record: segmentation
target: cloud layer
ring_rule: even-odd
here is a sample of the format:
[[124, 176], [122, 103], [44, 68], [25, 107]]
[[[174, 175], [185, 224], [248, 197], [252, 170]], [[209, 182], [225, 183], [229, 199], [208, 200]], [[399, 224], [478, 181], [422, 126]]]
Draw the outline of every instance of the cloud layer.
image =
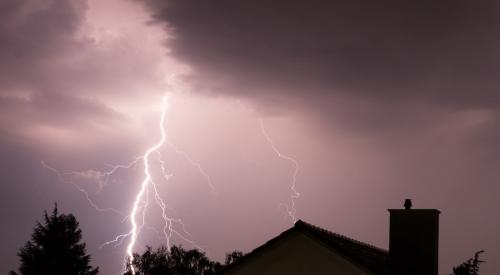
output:
[[188, 76], [198, 91], [248, 98], [277, 109], [281, 103], [295, 108], [299, 105], [333, 116], [338, 108], [334, 102], [345, 100], [366, 102], [367, 106], [359, 105], [367, 118], [385, 111], [386, 105], [402, 105], [398, 110], [388, 107], [398, 113], [404, 113], [407, 106], [416, 102], [454, 109], [497, 108], [500, 100], [498, 89], [499, 39], [496, 34], [500, 28], [500, 21], [496, 15], [499, 9], [497, 1], [483, 1], [479, 4], [468, 1], [397, 1], [387, 0], [375, 3], [370, 1], [274, 1], [270, 2], [242, 1], [158, 1], [148, 1], [154, 21], [163, 24], [175, 37], [169, 43], [173, 56], [191, 65], [196, 74]]

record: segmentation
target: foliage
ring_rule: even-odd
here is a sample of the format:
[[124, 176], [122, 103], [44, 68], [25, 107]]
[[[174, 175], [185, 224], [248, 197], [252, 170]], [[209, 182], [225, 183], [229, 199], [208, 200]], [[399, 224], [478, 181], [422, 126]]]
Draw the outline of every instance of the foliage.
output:
[[[30, 240], [25, 245], [18, 254], [22, 263], [19, 268], [19, 273], [23, 275], [45, 274], [78, 275], [94, 275], [98, 274], [98, 268], [94, 268], [89, 265], [90, 259], [90, 255], [86, 255], [85, 244], [81, 242], [82, 234], [79, 228], [79, 224], [73, 215], [58, 214], [57, 205], [56, 205], [50, 217], [45, 210], [43, 223], [37, 222]], [[16, 274], [12, 270], [10, 274]]]
[[482, 250], [475, 253], [474, 257], [469, 259], [463, 263], [453, 268], [453, 273], [450, 275], [478, 275], [479, 273], [479, 268], [480, 264], [485, 262], [479, 259], [479, 255], [485, 251], [482, 251]]
[[240, 260], [244, 255], [242, 252], [238, 251], [234, 251], [226, 255], [225, 260], [225, 264], [226, 266], [234, 263]]
[[[181, 246], [174, 246], [169, 250], [163, 246], [154, 251], [148, 246], [146, 250], [142, 255], [134, 254], [133, 264], [137, 275], [210, 275], [215, 274], [221, 270], [225, 266], [219, 263], [209, 260], [205, 254], [195, 249], [190, 250], [186, 250]], [[230, 264], [238, 260], [243, 256], [242, 252], [235, 251], [226, 255], [225, 264]], [[124, 275], [130, 275], [132, 274], [130, 265], [127, 265], [127, 271]]]

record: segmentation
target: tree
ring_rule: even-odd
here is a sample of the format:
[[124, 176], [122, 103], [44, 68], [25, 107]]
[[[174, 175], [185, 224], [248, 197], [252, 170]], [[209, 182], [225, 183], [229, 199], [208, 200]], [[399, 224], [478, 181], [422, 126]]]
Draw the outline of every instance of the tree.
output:
[[[186, 250], [180, 246], [174, 246], [169, 250], [163, 246], [154, 251], [148, 246], [142, 255], [134, 254], [133, 264], [137, 275], [212, 275], [222, 270], [223, 265], [217, 262], [209, 260], [205, 254], [195, 249], [190, 250]], [[228, 264], [233, 263], [243, 256], [242, 252], [235, 251], [226, 255], [225, 263]], [[127, 263], [127, 271], [124, 275], [130, 275], [132, 274], [130, 265]]]
[[480, 264], [485, 262], [479, 259], [479, 255], [485, 251], [482, 251], [482, 250], [475, 253], [474, 257], [469, 259], [460, 265], [453, 268], [453, 273], [450, 275], [478, 275], [479, 273], [479, 268]]
[[226, 255], [225, 260], [225, 265], [227, 266], [234, 263], [238, 262], [244, 255], [241, 251], [234, 251]]
[[[90, 255], [86, 255], [85, 243], [81, 243], [82, 235], [79, 224], [73, 215], [58, 214], [57, 205], [56, 205], [50, 217], [45, 210], [44, 215], [44, 223], [37, 222], [30, 240], [25, 245], [18, 254], [20, 258], [21, 262], [19, 269], [20, 274], [25, 275], [44, 274], [59, 275], [94, 275], [98, 274], [98, 267], [94, 268], [89, 265], [90, 259]], [[16, 274], [12, 270], [10, 274]]]

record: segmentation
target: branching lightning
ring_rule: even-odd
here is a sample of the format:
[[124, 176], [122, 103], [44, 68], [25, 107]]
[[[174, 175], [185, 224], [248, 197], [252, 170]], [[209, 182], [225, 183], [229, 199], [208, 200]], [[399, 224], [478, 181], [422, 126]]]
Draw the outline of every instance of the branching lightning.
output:
[[[167, 141], [165, 142], [178, 154], [183, 156], [186, 160], [189, 163], [193, 166], [197, 168], [200, 174], [206, 179], [207, 183], [211, 190], [212, 194], [216, 194], [216, 191], [211, 179], [210, 175], [204, 170], [200, 163], [197, 162], [192, 159], [186, 152], [182, 151], [179, 149], [173, 144]], [[162, 167], [162, 171], [164, 169], [163, 165]]]
[[[122, 239], [130, 235], [130, 240], [126, 248], [127, 260], [133, 275], [136, 272], [133, 264], [134, 256], [133, 254], [135, 245], [137, 241], [138, 235], [145, 224], [145, 215], [149, 196], [145, 195], [151, 188], [153, 192], [154, 199], [161, 210], [161, 215], [164, 222], [162, 233], [165, 238], [167, 248], [170, 249], [171, 245], [171, 239], [173, 234], [181, 238], [197, 248], [203, 250], [185, 235], [192, 236], [186, 230], [184, 224], [181, 219], [175, 219], [167, 215], [167, 205], [160, 195], [156, 182], [153, 180], [150, 169], [150, 156], [155, 152], [160, 154], [159, 149], [167, 142], [165, 126], [165, 118], [168, 106], [166, 95], [163, 99], [159, 128], [161, 133], [161, 139], [157, 144], [148, 149], [142, 157], [144, 168], [143, 172], [145, 176], [141, 184], [140, 189], [135, 198], [130, 215], [130, 220], [131, 230], [128, 234], [124, 234], [117, 237]], [[167, 174], [164, 162], [159, 155], [160, 168], [165, 179], [168, 180], [172, 175]], [[195, 162], [185, 153], [175, 148], [177, 153], [182, 153], [191, 163], [195, 164], [204, 175], [208, 176], [201, 167], [200, 165]], [[180, 225], [183, 233], [177, 231], [174, 227], [175, 224]], [[141, 224], [138, 224], [138, 213], [142, 212]], [[210, 188], [213, 188], [211, 181], [209, 181]], [[168, 144], [173, 147], [170, 143]]]
[[[149, 157], [151, 153], [159, 149], [164, 143], [166, 139], [166, 136], [164, 127], [164, 123], [167, 105], [167, 100], [164, 96], [162, 110], [160, 122], [161, 136], [160, 142], [155, 145], [147, 150], [143, 158], [145, 179], [142, 182], [140, 190], [137, 194], [134, 202], [130, 216], [131, 223], [132, 229], [130, 234], [131, 238], [126, 251], [131, 269], [132, 274], [135, 274], [135, 269], [133, 265], [133, 260], [134, 258], [133, 253], [134, 245], [135, 245], [140, 228], [138, 228], [137, 219], [137, 212], [139, 211], [140, 203], [143, 198], [149, 184], [155, 186], [153, 182], [151, 177], [149, 161]], [[164, 211], [165, 213], [165, 205], [161, 199], [160, 200], [156, 200], [160, 202], [160, 206], [162, 209], [162, 215], [165, 219]], [[170, 224], [167, 218], [165, 226], [168, 227]], [[170, 235], [166, 234], [168, 243], [170, 239]], [[157, 194], [155, 194], [155, 198], [157, 198]], [[148, 206], [144, 203], [144, 207]], [[155, 190], [156, 193], [156, 187]]]
[[67, 179], [63, 176], [75, 176], [75, 173], [79, 173], [77, 172], [66, 172], [62, 173], [60, 172], [56, 169], [50, 166], [43, 160], [39, 161], [43, 167], [55, 173], [60, 181], [62, 182], [69, 183], [75, 187], [78, 191], [82, 193], [88, 202], [90, 206], [94, 208], [96, 211], [101, 212], [112, 212], [122, 217], [126, 216], [121, 212], [113, 208], [102, 208], [97, 205], [90, 197], [89, 193], [87, 191], [77, 184], [76, 184], [72, 178]]
[[[60, 181], [72, 184], [77, 190], [83, 194], [88, 202], [96, 211], [103, 212], [112, 212], [119, 215], [125, 221], [129, 220], [131, 229], [126, 233], [115, 236], [115, 238], [102, 244], [100, 248], [114, 244], [115, 247], [119, 246], [127, 239], [129, 239], [126, 249], [126, 261], [133, 275], [136, 271], [133, 264], [134, 256], [134, 249], [141, 231], [144, 227], [162, 235], [162, 238], [166, 240], [166, 245], [169, 250], [171, 246], [171, 240], [174, 235], [185, 241], [200, 250], [204, 250], [192, 240], [192, 236], [186, 229], [182, 219], [170, 217], [167, 213], [169, 209], [166, 203], [160, 194], [160, 190], [152, 176], [151, 165], [153, 154], [157, 154], [157, 159], [160, 171], [165, 181], [168, 181], [173, 175], [167, 172], [165, 161], [162, 158], [160, 150], [162, 146], [167, 145], [177, 154], [181, 156], [191, 165], [196, 168], [201, 175], [205, 178], [207, 183], [213, 194], [216, 194], [215, 188], [209, 175], [202, 167], [201, 164], [195, 161], [185, 152], [179, 149], [172, 143], [167, 140], [165, 122], [168, 105], [167, 97], [165, 96], [162, 101], [159, 128], [161, 136], [160, 140], [153, 146], [147, 149], [143, 155], [136, 158], [128, 164], [112, 165], [108, 165], [111, 169], [103, 173], [95, 170], [60, 172], [42, 160], [41, 165], [45, 168], [55, 173]], [[82, 178], [92, 179], [98, 182], [99, 186], [99, 191], [105, 186], [113, 175], [120, 169], [130, 169], [137, 165], [142, 161], [144, 177], [136, 194], [129, 214], [127, 215], [113, 208], [101, 208], [92, 200], [88, 192], [75, 182], [75, 179]], [[146, 225], [146, 215], [149, 204], [149, 192], [161, 211], [161, 217], [163, 221], [163, 226], [161, 230]]]
[[293, 164], [294, 170], [292, 176], [292, 182], [290, 188], [291, 192], [290, 199], [290, 204], [285, 203], [281, 204], [286, 208], [287, 213], [291, 219], [294, 224], [297, 220], [296, 215], [295, 201], [300, 197], [300, 193], [297, 191], [296, 186], [297, 177], [300, 167], [298, 161], [291, 157], [286, 155], [282, 154], [275, 145], [273, 141], [265, 129], [263, 120], [261, 118], [260, 125], [261, 131], [267, 141], [276, 155], [280, 158], [289, 162]]

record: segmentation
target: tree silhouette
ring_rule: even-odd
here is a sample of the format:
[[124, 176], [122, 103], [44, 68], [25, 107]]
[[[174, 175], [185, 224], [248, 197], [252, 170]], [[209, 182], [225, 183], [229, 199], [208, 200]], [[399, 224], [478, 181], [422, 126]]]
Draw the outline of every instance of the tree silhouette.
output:
[[[210, 275], [215, 274], [223, 269], [223, 265], [217, 262], [209, 260], [205, 254], [195, 249], [189, 250], [182, 249], [182, 246], [174, 246], [169, 250], [163, 246], [154, 251], [148, 246], [142, 255], [134, 254], [134, 259], [133, 264], [137, 275]], [[226, 255], [225, 264], [230, 264], [236, 261], [243, 256], [242, 252], [235, 251]], [[124, 275], [131, 275], [132, 273], [129, 265], [127, 263], [127, 271]]]
[[479, 259], [479, 255], [485, 251], [482, 251], [482, 250], [475, 253], [474, 257], [469, 259], [463, 263], [458, 266], [453, 268], [453, 273], [450, 275], [478, 275], [479, 273], [479, 268], [480, 264], [485, 262]]
[[[76, 218], [72, 215], [58, 214], [57, 205], [56, 205], [50, 217], [45, 210], [43, 223], [37, 222], [30, 240], [25, 245], [18, 254], [21, 260], [19, 271], [22, 275], [46, 274], [57, 275], [93, 275], [98, 274], [98, 268], [94, 268], [89, 265], [90, 260], [90, 256], [86, 254], [85, 247], [85, 243], [81, 243], [82, 235]], [[16, 274], [12, 270], [10, 274]]]
[[237, 262], [245, 255], [240, 251], [234, 251], [226, 255], [225, 260], [225, 264], [226, 266]]

